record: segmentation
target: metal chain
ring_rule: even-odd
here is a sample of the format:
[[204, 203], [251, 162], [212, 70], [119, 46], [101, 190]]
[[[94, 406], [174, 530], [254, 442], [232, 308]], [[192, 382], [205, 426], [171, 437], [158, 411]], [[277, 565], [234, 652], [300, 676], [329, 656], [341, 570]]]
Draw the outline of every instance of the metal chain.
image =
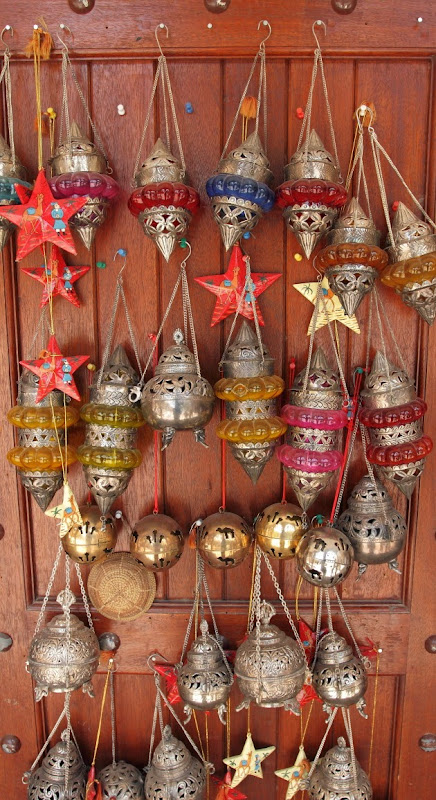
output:
[[83, 602], [88, 622], [89, 628], [94, 632], [94, 627], [87, 594], [84, 584], [80, 569], [79, 563], [74, 563], [75, 568], [81, 592]]
[[[69, 689], [70, 677], [71, 632], [71, 608], [69, 602], [66, 602], [63, 608], [66, 620], [66, 644], [65, 683], [66, 685], [64, 705], [67, 722], [67, 730], [65, 768], [64, 779], [65, 793], [66, 797], [68, 793], [69, 773], [69, 766], [71, 739], [71, 728], [70, 705], [71, 690]], [[70, 570], [70, 559], [67, 553], [65, 553], [65, 588], [66, 598], [71, 593], [70, 584], [71, 575]]]
[[240, 295], [238, 303], [232, 323], [230, 329], [221, 359], [219, 365], [220, 369], [221, 368], [225, 360], [230, 343], [234, 333], [237, 322], [237, 320], [243, 305], [245, 296], [245, 293], [247, 289], [247, 263], [246, 265], [246, 278], [244, 286], [244, 291]]
[[317, 751], [314, 759], [311, 764], [311, 767], [306, 780], [309, 781], [317, 765], [326, 740], [335, 718], [338, 711], [338, 707], [335, 707], [333, 710], [327, 723], [325, 732]]
[[136, 186], [135, 179], [139, 166], [144, 143], [150, 120], [152, 110], [158, 83], [162, 68], [162, 62], [163, 56], [160, 56], [157, 63], [157, 66], [152, 88], [148, 107], [142, 132], [139, 146], [133, 172], [132, 186]]
[[359, 425], [359, 417], [358, 410], [357, 408], [347, 456], [340, 487], [336, 503], [332, 522], [333, 526], [337, 519], [341, 505], [346, 483], [351, 462], [351, 459]]
[[379, 306], [378, 301], [378, 296], [376, 292], [374, 292], [375, 306], [377, 319], [383, 354], [388, 381], [388, 386], [390, 382], [390, 365], [387, 356], [386, 342], [385, 340]]
[[342, 708], [342, 713], [344, 724], [348, 737], [351, 756], [352, 767], [356, 796], [358, 796], [359, 792], [359, 786], [358, 781], [357, 768], [354, 745], [350, 714], [350, 708]]
[[183, 178], [186, 173], [186, 165], [183, 150], [181, 138], [175, 107], [171, 83], [168, 70], [168, 66], [166, 58], [164, 56], [163, 63], [163, 76], [166, 83], [172, 115], [174, 128], [181, 162], [183, 171]]
[[308, 355], [307, 360], [303, 384], [303, 392], [304, 394], [307, 390], [310, 368], [312, 358], [317, 321], [319, 310], [320, 301], [322, 293], [321, 278], [318, 281], [317, 290], [310, 334]]
[[197, 375], [201, 378], [201, 373], [198, 352], [197, 342], [191, 302], [189, 289], [186, 270], [186, 266], [187, 260], [190, 256], [192, 251], [189, 243], [188, 242], [189, 252], [186, 258], [182, 262], [180, 266], [181, 274], [182, 302], [183, 307], [184, 323], [186, 318], [188, 319], [192, 346], [196, 368]]
[[[149, 753], [148, 762], [145, 768], [145, 771], [148, 772], [151, 767], [152, 763], [152, 759], [155, 736], [157, 722], [158, 706], [158, 695], [156, 690], [155, 701], [151, 731], [150, 741], [149, 746]], [[156, 675], [155, 680], [156, 682]]]
[[323, 309], [327, 319], [327, 323], [337, 364], [342, 386], [343, 393], [345, 402], [348, 404], [350, 403], [350, 398], [347, 386], [346, 381], [341, 362], [330, 320], [327, 309], [324, 295], [321, 292], [321, 300], [323, 305]]
[[261, 550], [261, 553], [264, 559], [271, 578], [275, 589], [280, 601], [287, 619], [289, 623], [295, 638], [304, 656], [305, 661], [308, 667], [307, 655], [305, 649], [293, 620], [277, 579], [271, 564], [269, 558], [265, 552]]
[[246, 271], [244, 288], [240, 295], [238, 303], [221, 359], [219, 365], [221, 369], [224, 362], [233, 336], [237, 321], [239, 315], [247, 293], [249, 294], [253, 313], [253, 318], [259, 347], [261, 355], [261, 364], [264, 365], [265, 356], [258, 315], [256, 304], [256, 299], [253, 290], [253, 283], [251, 277], [251, 264], [249, 255], [245, 255], [244, 258], [246, 266]]
[[330, 601], [329, 590], [326, 588], [322, 588], [321, 591], [324, 592], [326, 604], [327, 617], [328, 621], [328, 627], [330, 632], [333, 632], [333, 627]]
[[[257, 673], [257, 681], [259, 696], [262, 686], [262, 666], [261, 655], [260, 636], [261, 614], [261, 556], [258, 552], [256, 560], [256, 568], [254, 589], [253, 598], [253, 602], [255, 617], [255, 646]], [[260, 702], [260, 695], [258, 698], [258, 702]], [[256, 549], [260, 546], [256, 545]]]
[[123, 304], [128, 327], [130, 337], [136, 361], [137, 362], [138, 374], [140, 374], [142, 369], [139, 355], [139, 351], [134, 331], [129, 309], [128, 307], [127, 301], [124, 290], [123, 281], [121, 278], [121, 284], [120, 291], [121, 297]]
[[384, 522], [387, 528], [393, 533], [395, 533], [395, 531], [392, 519], [388, 518], [385, 505], [376, 481], [375, 475], [373, 467], [368, 458], [367, 452], [367, 448], [369, 444], [368, 436], [368, 432], [363, 423], [360, 423], [360, 429], [362, 441], [363, 452], [367, 470], [381, 507]]
[[112, 169], [109, 164], [109, 160], [101, 138], [92, 119], [86, 100], [78, 80], [70, 58], [68, 48], [64, 45], [66, 52], [66, 60], [71, 73], [72, 78], [78, 94], [81, 101], [94, 136], [94, 138], [107, 163], [107, 171], [112, 173]]
[[[357, 110], [356, 115], [358, 136], [353, 159], [345, 184], [345, 189], [349, 192], [354, 172], [358, 164], [356, 195], [359, 202], [361, 182], [363, 184], [369, 219], [372, 221], [373, 217], [371, 207], [367, 180], [364, 165], [364, 130]], [[355, 225], [357, 218], [357, 210], [356, 208], [354, 217]]]
[[112, 760], [112, 766], [115, 767], [116, 763], [116, 727], [115, 704], [114, 679], [114, 670], [110, 670], [110, 682], [109, 686], [110, 692], [110, 703], [111, 725], [111, 738]]
[[62, 51], [62, 94], [61, 115], [60, 119], [58, 144], [61, 145], [64, 125], [66, 129], [66, 134], [68, 145], [68, 150], [71, 155], [72, 151], [72, 142], [69, 110], [68, 101], [67, 76], [68, 68], [68, 52], [65, 45]]
[[383, 314], [383, 318], [385, 319], [391, 338], [393, 344], [403, 370], [407, 373], [407, 369], [405, 361], [401, 351], [396, 337], [393, 330], [389, 316], [386, 312], [381, 296], [376, 286], [375, 285], [374, 289], [376, 304], [380, 304]]
[[388, 203], [382, 170], [379, 151], [376, 148], [376, 136], [368, 128], [375, 170], [381, 199], [386, 223], [388, 229], [391, 245], [394, 246], [394, 240], [389, 211]]
[[38, 617], [34, 633], [34, 638], [39, 631], [45, 614], [46, 609], [50, 596], [56, 574], [63, 549], [62, 543], [60, 541], [57, 552], [50, 577], [48, 582], [46, 591], [41, 607]]
[[234, 680], [233, 673], [230, 667], [225, 651], [220, 642], [220, 637], [211, 601], [204, 565], [203, 559], [199, 556], [199, 565], [201, 576], [201, 578], [210, 613], [215, 636], [208, 634], [210, 639], [214, 640], [217, 645], [222, 657], [230, 679], [230, 684], [232, 685]]
[[370, 295], [369, 309], [368, 318], [368, 326], [366, 346], [365, 371], [368, 375], [369, 368], [370, 348], [372, 335], [373, 313], [374, 298], [374, 294], [371, 290]]
[[[260, 64], [261, 66], [259, 80], [259, 92], [262, 78], [262, 59], [265, 53], [265, 46], [262, 42], [254, 58], [249, 74], [248, 79], [243, 90], [237, 110], [231, 126], [230, 131], [221, 154], [220, 161], [224, 158], [227, 151], [235, 129], [238, 121], [240, 112], [254, 74], [257, 62], [260, 58]], [[260, 104], [258, 100], [256, 112], [256, 134], [258, 129], [260, 110]], [[264, 102], [264, 121], [265, 139], [266, 137], [267, 129], [266, 106]], [[265, 74], [265, 86], [263, 92], [265, 101], [266, 95], [266, 72]], [[265, 150], [266, 148], [266, 140], [265, 142]]]
[[[65, 706], [51, 731], [48, 736], [45, 742], [28, 771], [28, 775], [32, 773], [41, 757], [52, 739], [56, 733], [61, 723], [65, 716]], [[23, 779], [27, 774], [25, 772]]]
[[315, 650], [313, 659], [311, 667], [316, 663], [318, 653], [320, 637], [321, 626], [322, 616], [323, 594], [322, 588], [319, 593], [319, 599], [317, 616], [316, 627]]
[[176, 665], [176, 670], [182, 667], [189, 641], [190, 637], [196, 609], [200, 592], [201, 576], [201, 557], [196, 549], [196, 558], [197, 568], [196, 572], [197, 578], [194, 590], [194, 600], [189, 617], [181, 654], [180, 660]]
[[146, 374], [152, 360], [153, 355], [158, 345], [165, 324], [168, 317], [182, 279], [182, 271], [180, 270], [169, 301], [167, 307], [163, 316], [162, 321], [150, 352], [140, 378], [139, 385], [142, 385]]
[[336, 586], [335, 585], [334, 590], [339, 607], [346, 626], [354, 645], [356, 651], [365, 668], [368, 668], [370, 665], [369, 659], [363, 656], [358, 644], [355, 638], [351, 625], [346, 614], [344, 606], [340, 597]]
[[157, 691], [161, 699], [164, 703], [175, 720], [182, 729], [187, 739], [198, 756], [201, 760], [205, 768], [209, 770], [210, 774], [214, 773], [215, 769], [214, 765], [206, 761], [194, 741], [178, 716], [174, 709], [168, 701], [164, 693], [158, 684], [157, 686]]
[[4, 66], [0, 75], [0, 85], [3, 78], [5, 79], [5, 87], [7, 114], [7, 120], [9, 139], [9, 144], [11, 151], [13, 173], [15, 173], [16, 165], [16, 158], [14, 136], [14, 122], [13, 117], [12, 94], [10, 67], [10, 52], [8, 47], [4, 54]]

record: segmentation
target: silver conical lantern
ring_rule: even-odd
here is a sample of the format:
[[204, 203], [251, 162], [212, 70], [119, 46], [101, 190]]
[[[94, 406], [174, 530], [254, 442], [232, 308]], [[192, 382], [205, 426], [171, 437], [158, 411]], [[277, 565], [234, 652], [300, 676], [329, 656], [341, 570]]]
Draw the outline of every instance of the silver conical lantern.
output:
[[[0, 207], [20, 202], [15, 189], [15, 183], [31, 189], [31, 185], [24, 180], [26, 175], [24, 168], [16, 156], [14, 161], [11, 148], [0, 133]], [[8, 241], [11, 232], [15, 224], [0, 216], [0, 253]]]
[[146, 776], [144, 793], [146, 800], [203, 800], [205, 785], [205, 773], [202, 763], [190, 754], [185, 745], [172, 734], [170, 726], [166, 725], [163, 731], [162, 739], [153, 753], [152, 764]]
[[366, 717], [364, 696], [367, 686], [367, 678], [365, 668], [361, 661], [356, 657], [344, 638], [335, 632], [330, 632], [321, 637], [319, 644], [312, 679], [313, 686], [318, 695], [324, 702], [324, 709], [330, 713], [333, 707], [345, 708], [355, 704], [362, 716]]
[[257, 481], [265, 466], [272, 456], [279, 438], [285, 431], [287, 426], [277, 415], [278, 408], [277, 399], [283, 391], [284, 383], [280, 377], [273, 374], [274, 361], [265, 345], [260, 346], [257, 336], [248, 323], [244, 320], [236, 337], [227, 350], [222, 362], [223, 376], [214, 386], [217, 397], [225, 401], [226, 418], [217, 425], [217, 435], [228, 442], [233, 456], [241, 465], [254, 484]]
[[356, 773], [355, 777], [353, 766], [354, 753], [347, 747], [344, 739], [340, 737], [336, 746], [330, 749], [320, 760], [313, 772], [309, 782], [308, 793], [310, 800], [360, 800], [372, 800], [372, 788], [368, 777], [357, 761], [355, 761]]
[[102, 769], [97, 775], [97, 779], [100, 783], [102, 792], [102, 800], [144, 800], [144, 778], [140, 770], [134, 766], [122, 760], [113, 763]]
[[216, 708], [221, 722], [225, 721], [226, 702], [231, 690], [232, 682], [232, 677], [229, 666], [225, 662], [222, 648], [217, 641], [209, 632], [207, 623], [204, 619], [200, 625], [201, 635], [196, 638], [187, 654], [187, 663], [180, 668], [177, 674], [177, 683], [180, 696], [186, 704], [184, 710], [187, 716], [186, 723], [191, 719], [192, 709], [209, 711]]
[[382, 483], [377, 479], [373, 480], [370, 476], [366, 474], [354, 488], [348, 499], [347, 508], [340, 516], [337, 522], [337, 527], [346, 534], [353, 546], [355, 559], [358, 563], [359, 576], [366, 571], [368, 565], [388, 563], [389, 568], [399, 572], [397, 557], [404, 547], [407, 533], [407, 523], [394, 507], [392, 500]]
[[107, 514], [113, 503], [126, 489], [135, 468], [142, 462], [142, 456], [139, 450], [135, 447], [137, 430], [144, 422], [137, 404], [130, 400], [130, 391], [138, 383], [138, 378], [128, 359], [124, 349], [120, 344], [112, 354], [102, 373], [92, 385], [90, 391], [90, 402], [83, 406], [80, 413], [81, 417], [86, 423], [86, 436], [84, 444], [79, 447], [77, 454], [79, 461], [83, 464], [86, 481], [102, 513]]
[[[43, 760], [42, 765], [29, 776], [25, 776], [28, 783], [27, 794], [27, 800], [85, 800], [88, 769], [84, 763], [81, 756], [72, 740], [68, 741], [68, 732], [64, 731], [59, 742], [51, 748]], [[68, 762], [68, 778], [67, 787], [65, 787], [65, 770]]]

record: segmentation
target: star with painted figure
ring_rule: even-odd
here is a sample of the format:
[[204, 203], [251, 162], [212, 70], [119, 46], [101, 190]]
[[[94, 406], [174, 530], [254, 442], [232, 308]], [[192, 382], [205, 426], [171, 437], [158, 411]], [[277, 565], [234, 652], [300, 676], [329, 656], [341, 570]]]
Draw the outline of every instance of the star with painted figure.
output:
[[[324, 277], [321, 283], [322, 296], [319, 301], [317, 319], [316, 317], [315, 332], [330, 322], [339, 322], [351, 329], [354, 333], [360, 334], [359, 324], [355, 315], [349, 316], [345, 313], [344, 309], [340, 302], [339, 298], [332, 292], [328, 284], [328, 280]], [[294, 288], [314, 305], [316, 304], [319, 281], [312, 282], [293, 284]], [[307, 331], [307, 335], [311, 335], [315, 321], [315, 313], [314, 311]]]
[[67, 480], [64, 484], [63, 499], [61, 503], [45, 511], [46, 515], [60, 521], [59, 530], [59, 535], [61, 539], [69, 532], [72, 526], [81, 526], [83, 522], [77, 502]]
[[291, 767], [275, 771], [275, 775], [288, 782], [288, 785], [285, 800], [291, 800], [299, 790], [300, 784], [301, 781], [308, 776], [311, 765], [306, 756], [303, 745], [300, 745], [296, 761]]
[[40, 377], [38, 391], [35, 402], [37, 403], [47, 395], [54, 389], [58, 389], [76, 400], [80, 400], [80, 395], [78, 391], [72, 375], [79, 367], [89, 359], [89, 355], [71, 356], [64, 356], [61, 352], [58, 344], [53, 334], [49, 339], [47, 347], [38, 359], [19, 362], [23, 366]]
[[79, 266], [67, 265], [59, 248], [53, 245], [50, 256], [46, 265], [38, 267], [21, 268], [23, 272], [43, 284], [43, 290], [40, 307], [45, 306], [52, 297], [59, 296], [65, 298], [76, 307], [80, 307], [80, 302], [73, 285], [76, 281], [90, 270], [90, 266]]
[[231, 785], [234, 788], [247, 777], [251, 775], [259, 778], [263, 778], [262, 765], [263, 760], [276, 750], [274, 746], [256, 749], [253, 743], [251, 734], [249, 731], [242, 751], [240, 755], [228, 757], [222, 760], [226, 765], [235, 769]]

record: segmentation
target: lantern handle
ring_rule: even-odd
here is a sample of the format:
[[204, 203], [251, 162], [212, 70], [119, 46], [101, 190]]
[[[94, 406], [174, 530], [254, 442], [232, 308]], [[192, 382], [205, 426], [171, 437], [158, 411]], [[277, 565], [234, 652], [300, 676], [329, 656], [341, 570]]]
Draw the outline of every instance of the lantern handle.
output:
[[320, 19], [317, 19], [312, 25], [312, 32], [316, 42], [318, 50], [321, 50], [321, 46], [319, 40], [315, 31], [315, 26], [320, 26], [323, 28], [325, 37], [327, 34], [327, 30], [325, 22]]
[[268, 20], [264, 19], [258, 22], [257, 30], [260, 30], [260, 25], [267, 26], [268, 28], [268, 33], [266, 37], [260, 42], [259, 49], [264, 47], [269, 38], [271, 37], [272, 33], [272, 29], [270, 24]]
[[15, 36], [14, 35], [14, 30], [12, 26], [8, 24], [7, 25], [3, 27], [2, 32], [1, 30], [0, 38], [5, 48], [5, 54], [8, 55], [10, 54], [10, 50], [9, 46], [6, 41], [5, 42], [4, 36], [6, 32], [9, 32], [11, 37]]
[[158, 31], [161, 30], [165, 29], [166, 33], [166, 38], [168, 38], [169, 34], [169, 32], [168, 27], [163, 23], [161, 23], [156, 26], [155, 31], [154, 30], [156, 40], [161, 56], [165, 57], [164, 56], [164, 55], [158, 35]]

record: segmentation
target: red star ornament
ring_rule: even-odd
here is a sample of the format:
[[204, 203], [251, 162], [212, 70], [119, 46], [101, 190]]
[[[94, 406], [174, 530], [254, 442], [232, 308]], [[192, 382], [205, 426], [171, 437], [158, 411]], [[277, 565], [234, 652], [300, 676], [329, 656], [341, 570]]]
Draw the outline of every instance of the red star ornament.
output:
[[321, 702], [312, 684], [306, 682], [296, 696], [296, 698], [301, 708], [303, 708], [306, 704], [315, 700]]
[[90, 270], [90, 266], [70, 266], [66, 264], [61, 252], [57, 246], [53, 245], [50, 256], [46, 266], [27, 268], [21, 267], [22, 271], [26, 274], [42, 283], [44, 287], [40, 305], [41, 308], [48, 303], [50, 298], [58, 295], [65, 298], [75, 306], [79, 308], [80, 302], [73, 285], [78, 279]]
[[68, 252], [76, 254], [76, 250], [74, 244], [68, 221], [87, 201], [88, 197], [70, 198], [59, 200], [54, 198], [45, 175], [44, 170], [39, 170], [30, 199], [24, 188], [17, 184], [15, 188], [22, 205], [11, 205], [0, 208], [0, 215], [19, 227], [16, 261], [20, 261], [34, 249], [46, 242], [52, 242]]
[[[298, 633], [301, 641], [306, 652], [307, 660], [309, 666], [312, 662], [315, 654], [316, 646], [316, 641], [317, 635], [303, 619], [298, 619]], [[326, 629], [322, 629], [319, 634], [319, 638], [327, 632]]]
[[76, 400], [80, 400], [80, 395], [78, 391], [72, 375], [79, 367], [89, 359], [89, 355], [73, 356], [63, 356], [55, 338], [52, 334], [48, 342], [47, 349], [42, 352], [39, 359], [28, 361], [21, 361], [20, 364], [40, 377], [38, 392], [36, 398], [37, 403], [47, 395], [54, 389], [58, 389]]
[[213, 775], [211, 777], [213, 783], [217, 786], [218, 790], [214, 800], [247, 800], [247, 796], [245, 795], [236, 788], [231, 788], [232, 776], [228, 769], [223, 779]]
[[177, 679], [174, 666], [156, 663], [155, 662], [154, 667], [158, 673], [164, 677], [167, 699], [170, 705], [174, 705], [182, 701], [178, 690]]
[[[211, 328], [222, 320], [235, 313], [239, 307], [239, 314], [250, 320], [254, 318], [251, 295], [246, 286], [246, 264], [245, 257], [238, 243], [233, 248], [227, 271], [223, 273], [195, 278], [196, 282], [217, 296], [217, 300], [212, 317]], [[252, 294], [255, 299], [256, 311], [260, 325], [264, 325], [264, 321], [256, 299], [281, 276], [281, 273], [251, 273], [251, 284]], [[238, 306], [242, 295], [244, 298], [240, 307]]]

